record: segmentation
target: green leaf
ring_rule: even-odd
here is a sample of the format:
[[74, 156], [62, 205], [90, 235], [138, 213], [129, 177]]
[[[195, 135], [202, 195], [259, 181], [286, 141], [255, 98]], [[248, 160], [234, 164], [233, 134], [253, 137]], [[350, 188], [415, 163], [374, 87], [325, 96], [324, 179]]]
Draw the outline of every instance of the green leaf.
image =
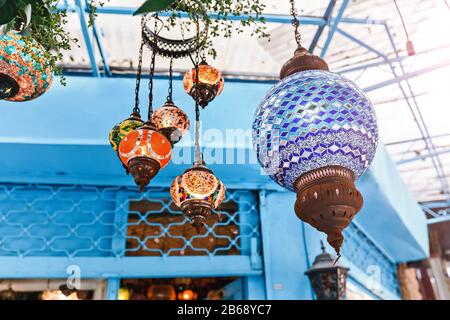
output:
[[166, 9], [173, 4], [176, 0], [147, 0], [132, 14], [134, 15], [151, 12], [156, 12], [161, 11]]
[[5, 24], [11, 21], [15, 18], [17, 14], [19, 9], [18, 4], [18, 2], [14, 0], [6, 0], [0, 8], [0, 25]]

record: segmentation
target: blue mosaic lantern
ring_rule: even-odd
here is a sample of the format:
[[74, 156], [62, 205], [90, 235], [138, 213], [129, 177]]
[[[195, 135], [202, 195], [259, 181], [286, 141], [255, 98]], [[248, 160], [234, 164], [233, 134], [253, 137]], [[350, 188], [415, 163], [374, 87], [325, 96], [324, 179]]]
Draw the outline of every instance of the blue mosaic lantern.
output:
[[328, 241], [335, 249], [338, 254], [343, 241], [342, 231], [351, 221], [361, 208], [363, 200], [353, 181], [364, 173], [372, 161], [376, 150], [378, 137], [377, 123], [373, 106], [360, 89], [351, 81], [340, 75], [329, 72], [326, 63], [321, 59], [308, 53], [305, 49], [300, 47], [292, 58], [282, 68], [280, 81], [268, 92], [256, 111], [253, 126], [253, 142], [260, 164], [266, 172], [275, 182], [289, 190], [297, 192], [295, 210], [298, 217], [328, 235]]

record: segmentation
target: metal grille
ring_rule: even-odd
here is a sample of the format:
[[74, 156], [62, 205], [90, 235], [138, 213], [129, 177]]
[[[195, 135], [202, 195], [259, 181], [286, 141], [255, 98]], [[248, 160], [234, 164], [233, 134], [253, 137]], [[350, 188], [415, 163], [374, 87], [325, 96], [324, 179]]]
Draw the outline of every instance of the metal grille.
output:
[[101, 187], [81, 185], [61, 186], [34, 184], [20, 185], [6, 184], [0, 186], [0, 256], [59, 256], [76, 257], [99, 256], [152, 256], [197, 255], [247, 255], [254, 254], [255, 247], [252, 242], [259, 243], [260, 233], [256, 197], [251, 191], [231, 191], [227, 193], [227, 200], [219, 207], [219, 211], [208, 219], [206, 229], [199, 234], [192, 228], [188, 219], [174, 206], [166, 189], [153, 189], [141, 194], [132, 188], [122, 187]]
[[375, 242], [367, 236], [365, 232], [353, 221], [344, 231], [345, 243], [342, 249], [342, 254], [370, 278], [375, 276], [373, 267], [379, 268], [380, 274], [380, 282], [386, 289], [399, 296], [400, 294], [397, 278], [397, 268], [396, 264], [387, 254], [383, 252]]

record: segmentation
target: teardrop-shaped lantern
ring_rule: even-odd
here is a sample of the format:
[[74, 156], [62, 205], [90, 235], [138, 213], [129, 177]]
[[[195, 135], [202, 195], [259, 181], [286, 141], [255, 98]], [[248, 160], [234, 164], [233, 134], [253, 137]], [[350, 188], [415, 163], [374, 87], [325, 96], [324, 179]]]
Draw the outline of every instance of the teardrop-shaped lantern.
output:
[[163, 168], [168, 164], [171, 158], [172, 147], [170, 142], [165, 136], [158, 132], [152, 124], [147, 123], [143, 126], [130, 132], [121, 140], [118, 151], [120, 159], [127, 167], [129, 171], [133, 176], [141, 192], [148, 185], [153, 177]]

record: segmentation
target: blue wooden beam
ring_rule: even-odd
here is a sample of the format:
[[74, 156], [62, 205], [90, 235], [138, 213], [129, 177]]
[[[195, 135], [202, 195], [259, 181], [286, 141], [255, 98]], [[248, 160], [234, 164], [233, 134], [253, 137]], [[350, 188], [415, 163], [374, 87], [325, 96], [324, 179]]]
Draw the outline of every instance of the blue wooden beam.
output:
[[73, 258], [59, 257], [8, 257], [2, 256], [0, 260], [0, 278], [63, 278], [69, 277], [66, 271], [68, 266], [77, 265], [80, 269], [82, 279], [95, 278], [154, 278], [177, 277], [208, 277], [255, 276], [262, 275], [262, 269], [252, 269], [250, 256], [216, 256], [212, 257], [200, 256], [152, 257], [123, 257], [119, 258], [109, 257], [77, 257]]
[[327, 38], [325, 42], [320, 55], [322, 58], [325, 57], [337, 28], [343, 17], [343, 15], [347, 7], [349, 1], [347, 0], [343, 0], [343, 1], [339, 10], [336, 18], [331, 22], [331, 26], [327, 36]]
[[[325, 28], [325, 25], [320, 25], [322, 26], [319, 26], [311, 43], [308, 50], [311, 53], [313, 53], [316, 46]], [[336, 4], [336, 0], [330, 0], [324, 15], [323, 19], [327, 21], [329, 23], [331, 23], [332, 13], [334, 8]]]
[[98, 66], [95, 57], [94, 48], [89, 34], [88, 25], [85, 15], [85, 9], [84, 4], [80, 1], [82, 0], [75, 0], [76, 7], [77, 9], [76, 10], [79, 16], [80, 24], [84, 39], [87, 49], [92, 70], [92, 72], [95, 77], [99, 77], [100, 75]]

